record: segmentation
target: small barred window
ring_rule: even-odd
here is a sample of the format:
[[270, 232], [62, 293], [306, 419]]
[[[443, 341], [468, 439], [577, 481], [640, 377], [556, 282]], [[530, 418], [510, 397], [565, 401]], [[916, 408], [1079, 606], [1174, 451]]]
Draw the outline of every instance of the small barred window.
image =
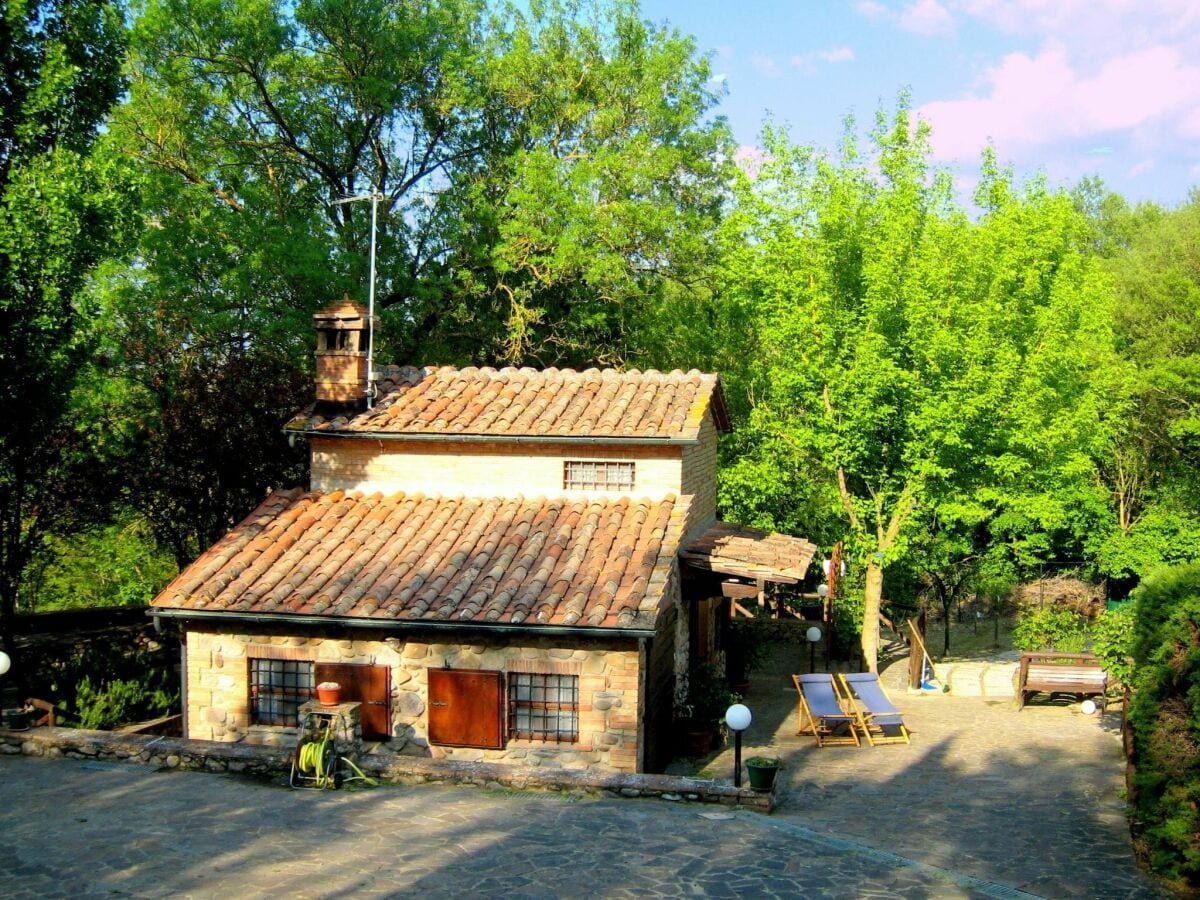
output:
[[515, 672], [509, 674], [509, 737], [563, 742], [574, 742], [578, 740], [578, 711], [579, 707], [578, 676]]
[[579, 461], [569, 460], [564, 462], [564, 488], [576, 490], [619, 491], [630, 491], [634, 488], [635, 462], [589, 461]]
[[251, 723], [257, 725], [298, 726], [298, 708], [312, 698], [314, 685], [314, 667], [313, 662], [250, 658], [250, 699]]

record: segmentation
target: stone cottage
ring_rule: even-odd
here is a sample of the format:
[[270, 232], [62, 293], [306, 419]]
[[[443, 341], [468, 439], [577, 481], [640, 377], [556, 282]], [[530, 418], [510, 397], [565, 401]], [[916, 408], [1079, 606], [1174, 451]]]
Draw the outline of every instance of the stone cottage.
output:
[[185, 729], [190, 738], [224, 741], [286, 739], [317, 682], [336, 680], [361, 707], [364, 736], [402, 753], [627, 772], [657, 770], [669, 759], [671, 725], [692, 662], [719, 649], [726, 583], [748, 586], [801, 580], [815, 550], [806, 541], [732, 526], [716, 521], [717, 437], [730, 426], [719, 379], [709, 374], [436, 367], [384, 369], [368, 384], [365, 309], [348, 301], [317, 312], [316, 402], [284, 427], [311, 450], [309, 489], [279, 490], [178, 576], [154, 601], [150, 614], [177, 622], [184, 642]]

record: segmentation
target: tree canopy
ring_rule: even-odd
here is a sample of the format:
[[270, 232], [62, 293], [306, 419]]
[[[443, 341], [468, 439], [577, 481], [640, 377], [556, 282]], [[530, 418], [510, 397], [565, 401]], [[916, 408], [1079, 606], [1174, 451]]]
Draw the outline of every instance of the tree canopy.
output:
[[[737, 516], [795, 529], [792, 509], [836, 509], [866, 571], [863, 654], [873, 668], [884, 566], [908, 556], [922, 527], [982, 527], [1018, 557], [1032, 552], [1028, 544], [1078, 536], [1097, 503], [1093, 459], [1102, 448], [1101, 407], [1093, 373], [1108, 363], [1109, 325], [1104, 286], [1081, 246], [1086, 230], [1070, 199], [1035, 182], [1020, 193], [987, 156], [977, 198], [985, 213], [974, 222], [954, 203], [949, 176], [928, 170], [925, 126], [912, 124], [903, 100], [893, 118], [879, 117], [870, 140], [878, 170], [868, 164], [851, 134], [838, 160], [791, 144], [773, 127], [764, 134], [764, 161], [740, 183], [738, 212], [729, 223], [743, 232], [722, 276], [724, 301], [752, 308], [759, 349], [744, 379], [749, 397], [748, 431], [725, 480], [723, 497]], [[758, 482], [764, 459], [774, 470], [770, 496], [739, 491], [741, 485]], [[796, 507], [792, 497], [812, 498]]]
[[93, 0], [36, 0], [6, 3], [0, 15], [0, 211], [0, 465], [0, 630], [8, 653], [14, 653], [11, 626], [22, 577], [49, 530], [71, 530], [106, 487], [95, 475], [95, 448], [71, 397], [80, 373], [88, 364], [92, 321], [84, 294], [90, 271], [116, 251], [129, 228], [131, 208], [112, 159], [93, 152], [98, 129], [123, 87], [120, 71], [125, 35], [120, 7]]

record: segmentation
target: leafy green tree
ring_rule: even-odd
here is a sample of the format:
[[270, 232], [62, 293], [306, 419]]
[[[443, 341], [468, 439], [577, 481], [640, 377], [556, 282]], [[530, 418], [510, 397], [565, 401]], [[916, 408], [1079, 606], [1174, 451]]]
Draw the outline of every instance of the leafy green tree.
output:
[[93, 151], [98, 127], [124, 87], [119, 73], [125, 42], [121, 7], [105, 0], [33, 0], [6, 3], [0, 11], [0, 304], [0, 556], [0, 631], [6, 650], [13, 656], [12, 624], [22, 579], [45, 534], [79, 527], [100, 484], [93, 446], [79, 419], [72, 393], [87, 358], [92, 313], [84, 299], [85, 280], [98, 262], [119, 249], [130, 225], [128, 191], [122, 188], [117, 162]]
[[643, 354], [640, 334], [660, 319], [668, 292], [688, 291], [711, 256], [709, 237], [719, 216], [729, 132], [707, 114], [714, 102], [707, 65], [687, 38], [642, 21], [635, 3], [486, 4], [480, 0], [417, 2], [338, 0], [144, 0], [134, 5], [129, 98], [113, 115], [113, 141], [139, 163], [147, 226], [132, 262], [104, 273], [103, 293], [116, 373], [126, 383], [127, 419], [142, 421], [144, 436], [126, 480], [130, 499], [182, 565], [254, 506], [268, 486], [302, 479], [298, 455], [282, 445], [278, 424], [308, 397], [313, 311], [345, 292], [365, 300], [370, 203], [338, 203], [349, 195], [376, 194], [379, 198], [377, 359], [412, 363], [617, 362]]
[[479, 0], [418, 2], [147, 0], [136, 7], [130, 99], [113, 123], [124, 147], [147, 165], [148, 212], [158, 227], [148, 233], [122, 299], [129, 319], [169, 318], [170, 333], [222, 345], [247, 339], [300, 361], [309, 342], [307, 318], [316, 307], [346, 291], [363, 295], [369, 217], [366, 204], [337, 204], [342, 197], [375, 191], [380, 197], [379, 267], [384, 352], [409, 362], [524, 361], [571, 363], [622, 360], [638, 349], [633, 323], [660, 300], [668, 282], [684, 284], [700, 277], [719, 210], [729, 138], [723, 122], [707, 118], [714, 101], [708, 67], [689, 39], [642, 21], [636, 3], [544, 2], [490, 6]]
[[146, 605], [179, 572], [170, 555], [159, 550], [148, 523], [144, 518], [126, 512], [111, 523], [97, 526], [74, 536], [49, 535], [47, 541], [50, 545], [40, 560], [45, 565], [31, 567], [34, 571], [27, 574], [22, 592], [22, 610], [42, 612], [67, 609]]
[[[1082, 250], [1086, 229], [1068, 197], [1050, 193], [1037, 181], [1019, 193], [988, 155], [977, 200], [984, 212], [977, 224], [953, 204], [949, 176], [928, 170], [926, 128], [912, 123], [904, 100], [891, 120], [881, 115], [872, 136], [874, 167], [864, 162], [851, 135], [837, 161], [790, 144], [778, 130], [767, 129], [761, 169], [741, 180], [731, 227], [741, 227], [744, 239], [724, 265], [722, 297], [757, 310], [759, 375], [746, 378], [752, 397], [748, 440], [770, 446], [770, 458], [791, 460], [777, 471], [799, 496], [835, 498], [854, 553], [866, 568], [862, 640], [864, 661], [875, 668], [885, 566], [909, 556], [923, 520], [986, 522], [993, 537], [1028, 559], [1078, 533], [1104, 506], [1092, 465], [1103, 399], [1092, 388], [1093, 371], [1104, 362], [1111, 343], [1103, 285]], [[739, 462], [726, 477], [726, 484], [743, 480]], [[762, 464], [757, 453], [745, 465]]]
[[1200, 252], [1195, 237], [1200, 229], [1200, 196], [1193, 195], [1180, 209], [1147, 211], [1125, 229], [1124, 250], [1105, 261], [1116, 294], [1115, 329], [1122, 363], [1119, 378], [1113, 379], [1112, 395], [1121, 399], [1124, 414], [1112, 421], [1111, 451], [1102, 459], [1101, 474], [1113, 497], [1114, 525], [1098, 533], [1092, 549], [1103, 571], [1116, 578], [1135, 579], [1158, 567], [1196, 559], [1200, 553], [1200, 399]]

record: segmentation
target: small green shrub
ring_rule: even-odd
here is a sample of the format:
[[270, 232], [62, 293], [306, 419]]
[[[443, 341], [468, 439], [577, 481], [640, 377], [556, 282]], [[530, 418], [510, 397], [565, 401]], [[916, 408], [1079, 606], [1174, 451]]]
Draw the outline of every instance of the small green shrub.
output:
[[1104, 668], [1112, 678], [1124, 684], [1130, 684], [1133, 673], [1132, 656], [1135, 617], [1133, 605], [1129, 604], [1117, 608], [1105, 611], [1095, 621], [1092, 628], [1093, 650], [1101, 660]]
[[782, 767], [782, 760], [778, 757], [752, 756], [745, 761], [748, 766], [765, 767]]
[[141, 681], [134, 679], [117, 679], [94, 686], [90, 676], [86, 676], [76, 685], [75, 712], [80, 728], [107, 730], [123, 725], [158, 717], [168, 714], [176, 704], [177, 697], [162, 690], [149, 687]]
[[1050, 649], [1065, 652], [1080, 652], [1088, 639], [1085, 620], [1081, 616], [1067, 608], [1055, 605], [1050, 605], [1024, 615], [1013, 629], [1013, 644], [1020, 650], [1033, 651]]

